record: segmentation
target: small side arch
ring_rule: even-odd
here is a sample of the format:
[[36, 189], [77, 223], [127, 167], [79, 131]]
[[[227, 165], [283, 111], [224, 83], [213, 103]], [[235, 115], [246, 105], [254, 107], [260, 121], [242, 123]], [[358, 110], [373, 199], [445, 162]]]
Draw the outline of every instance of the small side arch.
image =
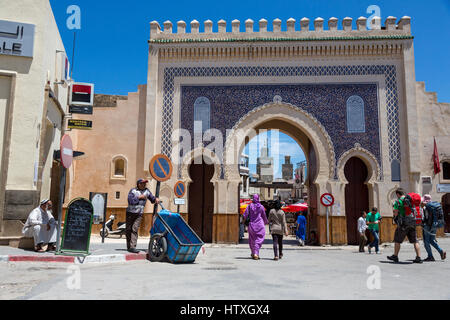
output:
[[344, 171], [345, 165], [348, 160], [353, 157], [357, 157], [361, 159], [366, 165], [368, 169], [368, 175], [366, 183], [371, 184], [381, 180], [381, 169], [375, 156], [369, 151], [364, 148], [362, 148], [360, 144], [356, 143], [354, 147], [342, 154], [337, 163], [338, 175], [339, 180], [343, 183], [348, 183]]
[[209, 149], [204, 147], [198, 147], [187, 154], [183, 157], [181, 167], [181, 173], [182, 181], [188, 184], [194, 181], [190, 178], [189, 168], [193, 161], [199, 161], [199, 163], [202, 163], [202, 156], [208, 164], [213, 164], [215, 169], [213, 177], [210, 181], [214, 183], [220, 180], [221, 170], [221, 162], [218, 156], [213, 152]]

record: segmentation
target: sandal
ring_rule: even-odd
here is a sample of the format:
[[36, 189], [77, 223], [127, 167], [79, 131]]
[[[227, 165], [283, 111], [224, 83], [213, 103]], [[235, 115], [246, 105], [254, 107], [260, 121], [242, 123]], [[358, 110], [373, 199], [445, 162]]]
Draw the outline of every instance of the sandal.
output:
[[280, 259], [278, 257], [274, 257], [274, 260], [277, 261]]
[[44, 251], [40, 245], [37, 246], [36, 245], [34, 249], [35, 251], [36, 252], [42, 253], [46, 251], [45, 250]]

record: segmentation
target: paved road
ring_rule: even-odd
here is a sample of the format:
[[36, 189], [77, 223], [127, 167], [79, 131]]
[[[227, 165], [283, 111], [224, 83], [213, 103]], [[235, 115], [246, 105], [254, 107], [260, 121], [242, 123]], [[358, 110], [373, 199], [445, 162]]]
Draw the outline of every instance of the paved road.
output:
[[[188, 265], [175, 265], [168, 263], [150, 263], [146, 260], [123, 264], [112, 264], [75, 266], [65, 264], [9, 263], [0, 263], [0, 299], [186, 299], [190, 300], [203, 299], [249, 299], [253, 300], [274, 299], [399, 299], [450, 299], [450, 261], [438, 260], [434, 263], [412, 264], [410, 260], [414, 258], [412, 246], [405, 243], [400, 254], [401, 264], [394, 264], [387, 261], [386, 256], [392, 254], [392, 244], [384, 249], [381, 255], [357, 253], [356, 247], [349, 247], [339, 250], [301, 250], [293, 246], [288, 246], [285, 251], [285, 257], [279, 261], [273, 261], [271, 247], [268, 243], [261, 252], [261, 261], [250, 260], [249, 250], [242, 246], [211, 246], [206, 248], [205, 254], [200, 253], [195, 263]], [[450, 253], [450, 238], [438, 240], [442, 247]], [[375, 289], [369, 290], [367, 285], [368, 277], [373, 280], [379, 270], [380, 282], [368, 281]], [[80, 282], [73, 280], [78, 271], [80, 276]], [[376, 290], [377, 284], [382, 287]]]

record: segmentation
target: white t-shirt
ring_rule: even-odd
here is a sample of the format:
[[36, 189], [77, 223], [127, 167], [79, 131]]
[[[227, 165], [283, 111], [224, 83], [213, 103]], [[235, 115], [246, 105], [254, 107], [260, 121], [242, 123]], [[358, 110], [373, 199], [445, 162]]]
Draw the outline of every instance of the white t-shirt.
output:
[[358, 219], [357, 228], [359, 233], [364, 233], [368, 226], [367, 227], [366, 221], [362, 216]]

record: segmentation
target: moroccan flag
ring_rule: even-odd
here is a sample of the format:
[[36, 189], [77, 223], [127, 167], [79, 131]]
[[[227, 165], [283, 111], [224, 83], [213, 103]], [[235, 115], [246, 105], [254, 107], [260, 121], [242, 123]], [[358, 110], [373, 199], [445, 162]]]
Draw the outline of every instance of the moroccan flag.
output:
[[439, 159], [437, 148], [437, 145], [434, 137], [434, 150], [433, 155], [434, 169], [434, 173], [437, 174], [441, 171]]

